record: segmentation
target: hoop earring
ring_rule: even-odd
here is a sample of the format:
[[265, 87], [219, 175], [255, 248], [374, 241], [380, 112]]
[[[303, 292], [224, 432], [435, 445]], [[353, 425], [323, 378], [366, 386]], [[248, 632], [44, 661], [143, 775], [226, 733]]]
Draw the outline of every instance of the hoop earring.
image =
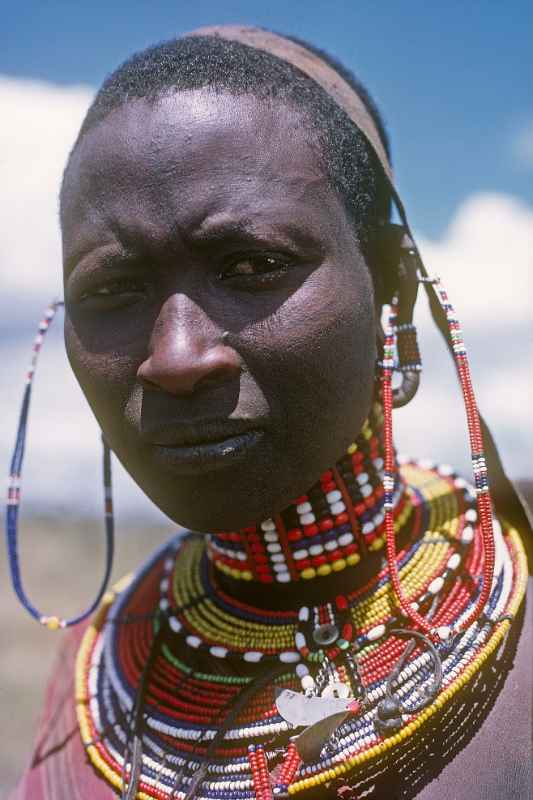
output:
[[24, 591], [21, 575], [18, 550], [18, 516], [21, 496], [20, 487], [32, 386], [38, 358], [46, 333], [59, 308], [64, 305], [63, 301], [55, 300], [48, 307], [38, 329], [38, 333], [34, 341], [31, 361], [27, 374], [14, 451], [12, 456], [8, 486], [6, 517], [6, 539], [10, 572], [13, 588], [20, 602], [32, 617], [51, 630], [70, 627], [84, 620], [96, 610], [107, 588], [112, 569], [114, 550], [114, 518], [112, 498], [111, 463], [110, 449], [102, 436], [103, 450], [103, 474], [105, 513], [106, 559], [104, 575], [95, 599], [83, 613], [67, 619], [56, 616], [42, 615], [31, 602]]
[[[389, 338], [392, 351], [392, 371], [401, 373], [401, 382], [399, 386], [392, 387], [392, 405], [393, 409], [405, 406], [413, 399], [419, 388], [422, 366], [418, 343], [416, 325], [409, 323], [397, 324], [395, 314], [393, 318], [389, 315]], [[380, 397], [382, 376], [384, 364], [384, 352], [386, 336], [383, 332], [377, 342], [378, 356], [376, 363], [375, 379], [376, 397]]]

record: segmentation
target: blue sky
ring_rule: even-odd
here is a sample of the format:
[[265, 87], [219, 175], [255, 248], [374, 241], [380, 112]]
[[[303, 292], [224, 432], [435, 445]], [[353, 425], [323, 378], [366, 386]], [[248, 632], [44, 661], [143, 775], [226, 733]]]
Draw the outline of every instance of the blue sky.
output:
[[498, 191], [512, 194], [531, 204], [533, 198], [531, 171], [523, 168], [517, 153], [517, 143], [533, 117], [533, 103], [530, 90], [533, 5], [529, 0], [468, 2], [341, 2], [272, 0], [268, 3], [251, 0], [181, 2], [177, 0], [90, 2], [33, 2], [6, 3], [2, 15], [2, 41], [0, 49], [0, 74], [42, 79], [62, 84], [86, 84], [95, 88], [109, 71], [135, 50], [206, 23], [239, 21], [262, 25], [310, 39], [340, 58], [365, 81], [384, 112], [392, 140], [398, 182], [416, 228], [431, 237], [441, 233], [461, 199], [477, 191]]

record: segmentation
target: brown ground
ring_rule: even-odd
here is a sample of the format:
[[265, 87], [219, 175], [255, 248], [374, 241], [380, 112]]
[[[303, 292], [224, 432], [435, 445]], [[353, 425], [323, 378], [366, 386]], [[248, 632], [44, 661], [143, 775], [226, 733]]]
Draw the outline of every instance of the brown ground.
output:
[[[20, 606], [11, 588], [4, 551], [0, 557], [0, 797], [4, 798], [13, 786], [24, 767], [30, 751], [46, 682], [62, 632], [53, 633], [41, 627]], [[103, 524], [98, 521], [60, 521], [54, 518], [22, 518], [21, 561], [25, 588], [32, 601], [43, 612], [70, 615], [86, 606], [95, 593], [103, 568]], [[138, 566], [156, 546], [170, 537], [173, 531], [170, 525], [166, 527], [128, 529], [127, 535], [119, 532], [115, 562], [114, 581]]]

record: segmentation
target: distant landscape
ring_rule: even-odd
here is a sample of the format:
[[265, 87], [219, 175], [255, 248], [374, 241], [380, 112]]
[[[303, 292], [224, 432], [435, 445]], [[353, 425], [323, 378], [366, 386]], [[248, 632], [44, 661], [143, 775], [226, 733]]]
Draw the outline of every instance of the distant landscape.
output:
[[[54, 634], [42, 628], [20, 607], [10, 586], [5, 553], [0, 558], [0, 724], [2, 739], [0, 750], [0, 798], [6, 798], [24, 767], [30, 753], [45, 686], [52, 667], [61, 632]], [[72, 614], [83, 607], [93, 597], [103, 569], [103, 532], [100, 520], [82, 520], [48, 517], [27, 517], [23, 520], [21, 540], [21, 560], [25, 588], [38, 608], [50, 613]], [[127, 532], [118, 530], [114, 580], [137, 568], [154, 549], [173, 535], [173, 526], [137, 526], [129, 524]], [[520, 487], [533, 505], [533, 481], [520, 481]]]
[[[0, 726], [2, 732], [0, 747], [0, 798], [4, 799], [15, 784], [29, 757], [41, 708], [44, 689], [52, 667], [62, 632], [53, 633], [39, 626], [19, 604], [11, 588], [4, 547], [0, 560]], [[28, 517], [26, 513], [21, 524], [21, 562], [25, 589], [36, 606], [43, 612], [70, 615], [86, 606], [96, 591], [104, 567], [104, 546], [103, 525], [100, 520], [59, 519], [52, 517]], [[129, 525], [127, 532], [119, 528], [113, 582], [137, 568], [154, 549], [173, 535], [174, 530], [170, 525], [150, 527]]]

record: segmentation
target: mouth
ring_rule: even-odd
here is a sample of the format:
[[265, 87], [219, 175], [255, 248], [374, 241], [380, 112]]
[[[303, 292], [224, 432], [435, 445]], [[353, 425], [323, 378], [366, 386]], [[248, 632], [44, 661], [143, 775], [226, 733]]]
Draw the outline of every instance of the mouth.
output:
[[258, 422], [231, 421], [208, 423], [200, 425], [167, 428], [143, 434], [143, 439], [149, 446], [157, 460], [178, 474], [196, 474], [224, 468], [244, 460], [252, 449], [261, 441], [265, 434], [264, 428], [259, 427]]

